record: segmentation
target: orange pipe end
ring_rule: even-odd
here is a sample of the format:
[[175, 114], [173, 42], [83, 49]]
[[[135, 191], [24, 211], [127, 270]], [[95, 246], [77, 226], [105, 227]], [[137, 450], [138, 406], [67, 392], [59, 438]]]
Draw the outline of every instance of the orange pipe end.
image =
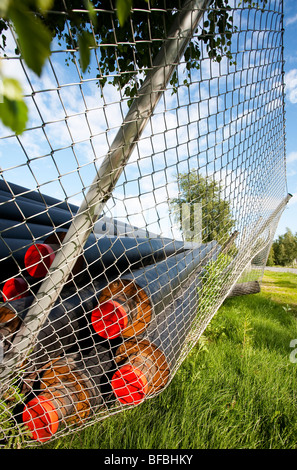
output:
[[125, 329], [128, 323], [128, 318], [127, 313], [123, 306], [119, 303], [115, 301], [110, 300], [98, 305], [98, 307], [92, 311], [91, 318], [91, 322], [97, 334], [102, 337], [108, 339], [112, 339], [116, 338], [120, 335], [122, 330]]
[[2, 289], [3, 297], [3, 299], [6, 303], [6, 301], [15, 300], [25, 297], [29, 295], [28, 289], [28, 285], [24, 279], [20, 277], [15, 277], [17, 278], [12, 278], [5, 282], [5, 283]]
[[111, 385], [114, 393], [117, 398], [121, 403], [134, 405], [142, 402], [147, 394], [148, 390], [148, 383], [146, 378], [144, 374], [137, 368], [132, 365], [128, 364], [121, 367], [113, 376], [111, 381]]
[[58, 430], [59, 424], [58, 414], [51, 400], [50, 400], [40, 395], [31, 400], [25, 407], [23, 413], [22, 418], [24, 423], [29, 429], [32, 433], [33, 439], [41, 442], [45, 442], [49, 440]]
[[40, 278], [45, 277], [55, 257], [55, 254], [53, 249], [50, 245], [38, 243], [31, 246], [27, 251], [25, 255], [24, 260], [25, 266], [29, 275], [35, 278]]

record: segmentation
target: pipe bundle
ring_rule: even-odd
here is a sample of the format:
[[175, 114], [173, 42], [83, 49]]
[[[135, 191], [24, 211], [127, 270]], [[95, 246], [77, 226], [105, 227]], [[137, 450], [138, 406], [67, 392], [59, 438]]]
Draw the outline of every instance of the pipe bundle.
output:
[[[33, 439], [44, 443], [65, 426], [82, 423], [100, 409], [112, 406], [137, 404], [161, 390], [169, 380], [197, 313], [198, 293], [204, 267], [216, 258], [221, 249], [215, 241], [190, 248], [185, 243], [159, 237], [144, 238], [144, 232], [134, 227], [120, 223], [115, 227], [120, 235], [99, 233], [110, 220], [101, 220], [87, 241], [82, 254], [42, 327], [26, 361], [23, 387], [27, 396], [21, 419], [31, 431]], [[62, 244], [73, 215], [78, 210], [75, 206], [13, 184], [0, 182], [0, 259], [3, 302], [0, 307], [0, 332], [4, 339], [1, 344], [3, 356], [7, 353], [16, 333], [20, 331], [30, 308], [36, 301], [35, 295]]]

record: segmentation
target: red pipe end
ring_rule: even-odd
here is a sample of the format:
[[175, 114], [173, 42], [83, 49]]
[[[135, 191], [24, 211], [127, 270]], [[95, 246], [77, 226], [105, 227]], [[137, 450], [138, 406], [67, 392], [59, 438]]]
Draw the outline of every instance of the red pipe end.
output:
[[45, 442], [49, 440], [58, 430], [59, 424], [58, 414], [51, 400], [50, 400], [40, 395], [34, 398], [25, 406], [22, 417], [24, 423], [29, 429], [32, 433], [33, 439], [41, 442]]
[[110, 300], [103, 303], [104, 304], [99, 304], [97, 308], [92, 311], [91, 322], [97, 334], [102, 337], [108, 339], [113, 339], [119, 336], [122, 330], [127, 326], [128, 322], [128, 318], [127, 313], [123, 306], [119, 303], [115, 301]]
[[2, 290], [3, 294], [3, 299], [4, 301], [15, 300], [25, 297], [29, 295], [27, 282], [22, 278], [21, 277], [18, 277], [7, 280], [5, 283]]
[[24, 258], [25, 266], [28, 272], [32, 277], [36, 278], [40, 278], [45, 277], [55, 257], [55, 253], [51, 246], [44, 244], [38, 243], [31, 246], [27, 251]]
[[114, 393], [117, 398], [121, 403], [134, 405], [142, 402], [147, 394], [148, 388], [148, 383], [146, 378], [144, 374], [137, 368], [128, 364], [121, 367], [113, 376], [111, 381], [111, 385]]

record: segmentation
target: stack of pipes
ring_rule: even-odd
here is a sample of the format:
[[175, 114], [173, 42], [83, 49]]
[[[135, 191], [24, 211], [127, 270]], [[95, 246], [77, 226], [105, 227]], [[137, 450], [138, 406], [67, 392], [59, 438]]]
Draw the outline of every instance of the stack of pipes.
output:
[[[26, 361], [22, 389], [26, 394], [26, 401], [20, 417], [36, 441], [45, 442], [66, 425], [81, 423], [102, 408], [117, 405], [135, 405], [164, 388], [170, 378], [197, 313], [198, 291], [205, 266], [219, 255], [220, 248], [216, 242], [196, 245], [161, 237], [125, 223], [102, 217], [96, 224], [69, 279], [39, 332], [36, 342]], [[22, 187], [1, 181], [0, 186], [0, 260], [3, 303], [0, 308], [0, 315], [3, 355], [7, 352], [28, 311], [36, 300], [34, 295], [47, 275], [56, 253], [60, 248], [71, 221], [78, 208], [73, 205]]]

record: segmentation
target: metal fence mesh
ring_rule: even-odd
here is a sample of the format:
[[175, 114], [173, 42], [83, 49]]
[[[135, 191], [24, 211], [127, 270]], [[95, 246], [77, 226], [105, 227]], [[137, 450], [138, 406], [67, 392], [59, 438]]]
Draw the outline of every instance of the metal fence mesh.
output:
[[[169, 1], [162, 11], [147, 5], [147, 36], [138, 34], [137, 9], [130, 18], [130, 36], [122, 37], [113, 8], [105, 8], [106, 39], [91, 50], [91, 68], [82, 74], [73, 32], [67, 23], [69, 43], [58, 39], [53, 40], [52, 55], [39, 79], [24, 64], [21, 56], [15, 52], [16, 38], [11, 28], [3, 65], [21, 80], [30, 114], [29, 126], [21, 136], [1, 127], [1, 167], [0, 198], [2, 303], [0, 307], [1, 357], [1, 446], [8, 446], [11, 436], [19, 436], [23, 444], [30, 446], [59, 437], [138, 404], [164, 390], [227, 296], [259, 291], [264, 267], [279, 218], [287, 202], [285, 164], [282, 0], [269, 0], [263, 9], [231, 1], [234, 26], [231, 49], [234, 63], [224, 56], [219, 63], [210, 59], [204, 43], [198, 37], [207, 18], [206, 2], [198, 2], [197, 26], [192, 33], [192, 43], [199, 45], [201, 53], [197, 68], [190, 68], [190, 78], [186, 80], [188, 59], [184, 47], [177, 62], [169, 49], [163, 49], [163, 64], [153, 66], [155, 49], [174, 42], [159, 35], [160, 27], [167, 33], [163, 12], [173, 9]], [[148, 67], [160, 74], [143, 89], [144, 71], [137, 68], [136, 55], [146, 50]], [[124, 89], [136, 82], [139, 91], [131, 107]], [[114, 68], [103, 67], [106, 48], [112, 48], [115, 55]], [[122, 56], [131, 55], [131, 68], [122, 70]], [[129, 74], [134, 81], [122, 86], [121, 80]], [[64, 17], [72, 14], [65, 4]], [[118, 88], [108, 82], [118, 79]], [[160, 78], [167, 73], [167, 82]]]

